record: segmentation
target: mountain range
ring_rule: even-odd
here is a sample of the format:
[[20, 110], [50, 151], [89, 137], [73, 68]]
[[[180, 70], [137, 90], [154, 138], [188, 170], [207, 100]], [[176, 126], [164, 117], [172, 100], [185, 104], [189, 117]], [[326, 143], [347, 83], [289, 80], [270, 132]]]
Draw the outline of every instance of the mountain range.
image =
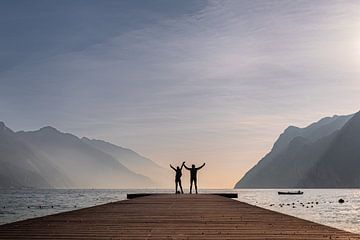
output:
[[288, 127], [278, 138], [270, 152], [265, 156], [251, 169], [247, 172], [244, 176], [235, 186], [235, 188], [360, 188], [360, 112], [351, 115], [327, 117], [304, 128], [300, 128], [292, 126]]
[[0, 188], [17, 188], [21, 187], [26, 188], [138, 188], [161, 187], [161, 179], [169, 173], [151, 160], [142, 156], [131, 150], [104, 141], [78, 137], [68, 133], [64, 133], [52, 127], [45, 127], [35, 131], [24, 131], [14, 132], [0, 121]]
[[[21, 131], [15, 132], [0, 121], [0, 188], [155, 188], [168, 186], [164, 181], [172, 178], [171, 171], [163, 168], [149, 158], [144, 157], [130, 149], [124, 148], [103, 140], [91, 139], [84, 137], [80, 138], [72, 134], [62, 132], [50, 126], [34, 131]], [[270, 152], [263, 157], [235, 186], [235, 188], [360, 188], [360, 112], [350, 115], [327, 117], [304, 128], [289, 126], [279, 137], [274, 144]]]

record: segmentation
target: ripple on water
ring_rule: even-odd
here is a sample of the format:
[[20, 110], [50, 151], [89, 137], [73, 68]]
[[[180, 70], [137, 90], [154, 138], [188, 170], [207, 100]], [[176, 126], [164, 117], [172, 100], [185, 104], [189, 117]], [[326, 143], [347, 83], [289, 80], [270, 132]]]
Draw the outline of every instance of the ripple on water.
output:
[[[295, 216], [323, 224], [350, 231], [360, 233], [360, 190], [350, 189], [339, 190], [331, 189], [302, 190], [305, 194], [292, 196], [286, 195], [278, 195], [276, 190], [202, 190], [202, 192], [225, 192], [234, 191], [238, 192], [239, 196], [238, 200], [272, 210]], [[69, 190], [62, 190], [57, 189], [53, 190], [0, 190], [0, 206], [6, 206], [6, 208], [0, 208], [0, 224], [36, 217], [82, 208], [122, 200], [126, 198], [126, 193], [149, 192], [157, 192], [172, 193], [173, 190], [96, 190], [89, 189]], [[345, 204], [339, 204], [338, 201], [341, 197], [345, 200]]]

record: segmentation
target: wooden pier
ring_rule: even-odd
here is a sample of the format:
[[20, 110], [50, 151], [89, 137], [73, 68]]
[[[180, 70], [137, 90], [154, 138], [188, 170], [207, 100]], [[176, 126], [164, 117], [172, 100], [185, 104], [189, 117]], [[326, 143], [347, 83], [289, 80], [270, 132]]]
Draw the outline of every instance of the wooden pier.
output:
[[146, 196], [93, 207], [7, 224], [0, 226], [0, 239], [208, 239], [290, 239], [316, 240], [325, 239], [360, 239], [360, 235], [354, 234], [293, 217], [254, 206], [217, 195], [177, 195], [164, 194]]
[[[149, 193], [129, 193], [131, 194], [127, 194], [127, 199], [132, 199], [142, 197], [154, 195], [168, 195], [168, 193], [162, 193], [164, 194], [157, 193], [159, 194]], [[216, 195], [225, 197], [230, 198], [238, 198], [238, 193], [210, 193], [210, 195]]]

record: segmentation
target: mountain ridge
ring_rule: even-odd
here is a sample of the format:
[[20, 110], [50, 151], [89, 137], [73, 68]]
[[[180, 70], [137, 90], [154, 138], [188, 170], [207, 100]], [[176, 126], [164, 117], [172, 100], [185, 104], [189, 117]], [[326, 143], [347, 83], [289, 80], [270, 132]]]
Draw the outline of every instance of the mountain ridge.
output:
[[[65, 133], [51, 126], [46, 126], [34, 131], [22, 131], [14, 132], [2, 122], [0, 122], [0, 163], [4, 165], [5, 163], [10, 162], [11, 166], [11, 174], [6, 175], [5, 172], [0, 172], [0, 188], [17, 187], [52, 188], [141, 188], [154, 187], [157, 185], [149, 177], [133, 171], [121, 163], [121, 161], [110, 154], [91, 145], [82, 139], [70, 133]], [[34, 184], [25, 184], [25, 180], [16, 185], [17, 180], [22, 178], [26, 171], [34, 178]], [[51, 174], [49, 175], [45, 169], [41, 169], [39, 166], [47, 166], [48, 169], [56, 169], [56, 174]], [[25, 156], [20, 154], [24, 149], [28, 149]], [[15, 160], [19, 163], [14, 167]], [[137, 154], [137, 153], [129, 149], [127, 150]], [[55, 181], [55, 175], [59, 180]], [[31, 165], [37, 167], [34, 169]], [[29, 158], [30, 154], [33, 158]], [[30, 161], [31, 164], [26, 164]]]
[[15, 132], [14, 132], [4, 124], [2, 124], [0, 130], [0, 151], [1, 155], [0, 162], [1, 160], [0, 177], [0, 188], [19, 187], [26, 187], [45, 188], [56, 187], [65, 188], [71, 186], [72, 183], [70, 179], [57, 168], [49, 162], [47, 158], [41, 153], [35, 151], [29, 144], [18, 137]]
[[171, 176], [167, 170], [161, 167], [156, 163], [150, 159], [144, 157], [131, 149], [125, 148], [103, 140], [94, 139], [90, 139], [83, 136], [82, 140], [94, 147], [100, 150], [109, 154], [119, 161], [122, 164], [126, 166], [131, 170], [135, 172], [143, 175], [150, 174], [152, 178], [160, 187], [167, 186], [163, 179], [170, 179]]
[[[360, 115], [360, 113], [341, 116], [335, 115], [332, 117], [326, 117], [303, 128], [288, 126], [279, 137], [274, 144], [270, 152], [268, 153], [236, 183], [235, 188], [291, 188], [322, 187], [327, 186], [323, 181], [316, 184], [311, 184], [313, 179], [315, 183], [316, 174], [311, 172], [317, 167], [320, 160], [332, 146], [332, 142], [336, 137], [339, 131], [343, 130], [349, 121]], [[336, 184], [332, 184], [331, 187], [336, 187]]]

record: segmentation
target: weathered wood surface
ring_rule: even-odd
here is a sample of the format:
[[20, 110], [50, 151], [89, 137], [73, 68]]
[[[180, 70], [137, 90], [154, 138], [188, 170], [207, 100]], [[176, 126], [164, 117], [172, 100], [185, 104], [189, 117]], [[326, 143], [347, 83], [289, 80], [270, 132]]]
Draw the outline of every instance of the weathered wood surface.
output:
[[321, 225], [264, 209], [219, 196], [213, 195], [172, 195], [154, 195], [68, 212], [23, 221], [0, 226], [0, 239], [208, 239], [317, 239], [360, 239], [359, 235], [354, 234]]

